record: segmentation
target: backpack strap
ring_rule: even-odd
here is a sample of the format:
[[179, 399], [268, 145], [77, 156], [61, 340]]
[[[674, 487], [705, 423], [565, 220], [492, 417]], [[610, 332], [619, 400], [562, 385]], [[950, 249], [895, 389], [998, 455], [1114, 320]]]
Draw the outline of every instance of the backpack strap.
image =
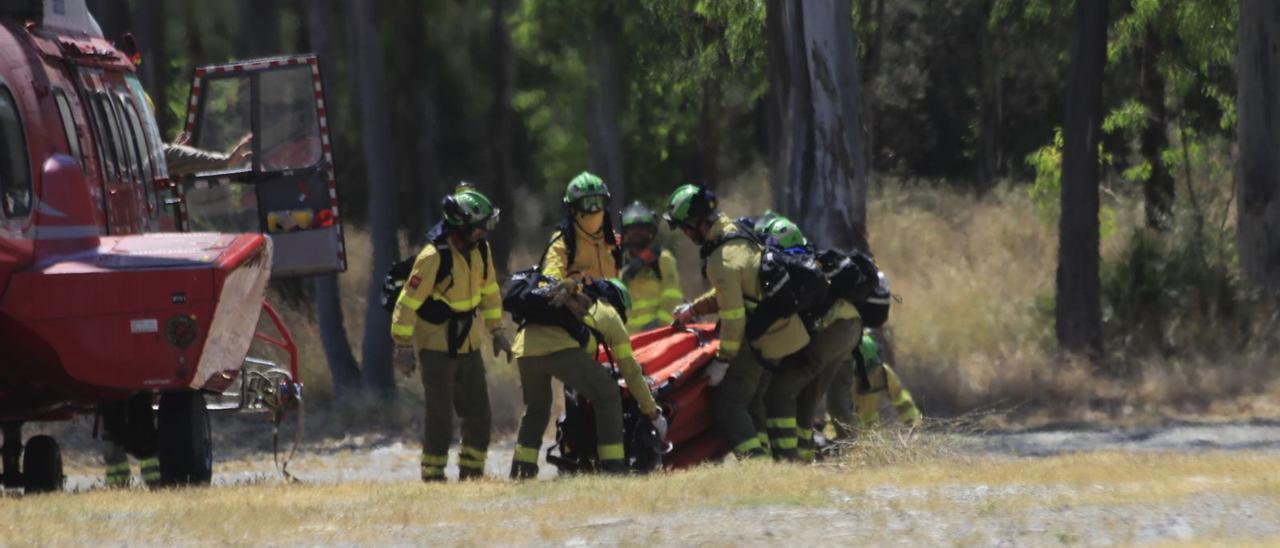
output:
[[477, 244], [478, 250], [480, 251], [482, 259], [482, 280], [487, 281], [488, 279], [488, 272], [490, 265], [490, 258], [491, 252], [490, 245], [487, 239], [481, 239]]
[[660, 245], [656, 244], [650, 247], [655, 258], [652, 268], [656, 275], [657, 279], [661, 282], [663, 279], [662, 266], [661, 268], [662, 249]]
[[700, 248], [700, 257], [702, 261], [702, 267], [701, 271], [704, 279], [707, 279], [706, 268], [706, 263], [709, 257], [719, 248], [730, 241], [735, 240], [746, 240], [761, 248], [765, 247], [763, 242], [748, 228], [737, 221], [732, 224], [738, 229], [736, 231], [727, 233], [712, 241], [704, 243]]

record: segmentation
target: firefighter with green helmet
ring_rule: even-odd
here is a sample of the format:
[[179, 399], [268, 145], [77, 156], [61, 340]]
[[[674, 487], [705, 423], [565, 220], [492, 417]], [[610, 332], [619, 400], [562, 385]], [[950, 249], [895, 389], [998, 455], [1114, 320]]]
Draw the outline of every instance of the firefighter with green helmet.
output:
[[535, 478], [538, 473], [538, 459], [544, 433], [550, 420], [553, 400], [552, 378], [558, 379], [590, 401], [596, 422], [597, 455], [600, 469], [608, 474], [626, 472], [622, 402], [618, 384], [607, 369], [595, 361], [598, 345], [603, 344], [608, 348], [641, 412], [649, 419], [660, 437], [666, 437], [667, 423], [649, 389], [649, 383], [633, 354], [625, 319], [631, 298], [622, 280], [611, 278], [581, 285], [568, 280], [555, 287], [559, 294], [552, 302], [569, 310], [584, 328], [581, 342], [562, 325], [530, 323], [517, 334], [514, 347], [526, 409], [519, 426], [510, 474], [513, 479]]
[[[685, 324], [702, 315], [717, 314], [720, 321], [720, 341], [718, 353], [707, 369], [712, 385], [718, 386], [714, 396], [713, 407], [716, 426], [737, 456], [764, 456], [768, 453], [759, 435], [758, 417], [753, 418], [751, 408], [767, 366], [774, 366], [809, 343], [809, 336], [799, 318], [794, 314], [779, 318], [755, 317], [763, 293], [759, 277], [763, 249], [758, 240], [720, 211], [713, 192], [703, 186], [684, 185], [674, 191], [668, 201], [664, 218], [671, 228], [680, 230], [701, 249], [705, 276], [711, 287], [710, 291], [672, 313], [676, 321]], [[749, 318], [766, 325], [761, 335], [748, 340], [747, 331]]]
[[675, 257], [669, 250], [662, 247], [656, 240], [658, 232], [658, 219], [654, 211], [637, 201], [621, 211], [622, 239], [624, 263], [620, 276], [631, 294], [632, 307], [628, 312], [628, 330], [634, 333], [673, 323], [671, 311], [684, 301]]
[[[812, 462], [817, 455], [812, 428], [819, 403], [839, 368], [856, 351], [861, 330], [861, 318], [854, 304], [831, 291], [814, 308], [805, 312], [811, 339], [803, 351], [792, 356], [774, 374], [765, 396], [765, 403], [771, 443], [776, 457]], [[787, 254], [811, 254], [814, 248], [797, 225], [788, 218], [776, 215], [756, 224], [756, 230], [761, 237]]]
[[621, 253], [608, 211], [610, 194], [606, 184], [600, 177], [588, 172], [583, 172], [572, 179], [568, 184], [563, 197], [564, 214], [541, 261], [543, 275], [559, 279], [604, 279], [619, 277]]
[[483, 193], [465, 183], [442, 200], [443, 220], [428, 233], [429, 242], [417, 256], [392, 312], [391, 334], [398, 347], [396, 361], [403, 373], [412, 374], [415, 364], [420, 368], [426, 403], [421, 476], [424, 481], [444, 481], [455, 410], [461, 421], [462, 442], [458, 453], [459, 479], [483, 478], [490, 437], [491, 417], [484, 362], [480, 354], [482, 332], [490, 335], [495, 356], [504, 351], [511, 360], [512, 349], [502, 328], [502, 310], [496, 274], [486, 235], [496, 227], [500, 212]]
[[[880, 409], [886, 399], [893, 406], [901, 420], [913, 426], [919, 425], [923, 418], [910, 393], [902, 384], [901, 380], [888, 363], [883, 360], [879, 344], [869, 329], [864, 332], [854, 368], [854, 378], [848, 384], [858, 384], [854, 389], [853, 402], [858, 428], [872, 428], [880, 423]], [[842, 396], [847, 399], [850, 391], [846, 387]]]

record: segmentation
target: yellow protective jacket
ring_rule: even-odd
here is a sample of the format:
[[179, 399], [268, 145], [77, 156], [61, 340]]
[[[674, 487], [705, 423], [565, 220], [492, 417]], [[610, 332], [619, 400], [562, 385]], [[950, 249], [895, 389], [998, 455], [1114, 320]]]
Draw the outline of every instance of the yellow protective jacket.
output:
[[[743, 239], [732, 239], [719, 246], [706, 258], [705, 273], [712, 289], [693, 302], [693, 310], [700, 315], [717, 313], [720, 320], [720, 345], [717, 358], [727, 361], [732, 360], [740, 351], [745, 332], [747, 314], [758, 302], [762, 293], [758, 275], [762, 254], [761, 248], [753, 242]], [[809, 341], [808, 333], [799, 317], [792, 315], [775, 321], [758, 339], [749, 342], [765, 360], [779, 360], [802, 349]], [[714, 241], [731, 232], [736, 232], [739, 228], [726, 216], [722, 214], [716, 219], [707, 240]]]
[[[614, 308], [606, 302], [597, 300], [582, 319], [584, 323], [602, 336], [604, 344], [609, 346], [614, 359], [631, 393], [643, 414], [651, 415], [658, 409], [641, 367], [635, 359], [627, 330], [620, 316]], [[581, 348], [578, 342], [562, 327], [539, 324], [530, 324], [517, 333], [513, 346], [514, 357], [538, 357], [569, 349]], [[594, 360], [600, 342], [593, 333], [583, 351]]]
[[[398, 345], [413, 345], [419, 350], [448, 351], [448, 322], [433, 324], [418, 317], [417, 310], [430, 300], [443, 301], [453, 313], [462, 314], [469, 312], [480, 315], [487, 333], [501, 328], [501, 302], [492, 257], [482, 257], [481, 252], [491, 253], [488, 246], [474, 246], [465, 256], [451, 244], [446, 246], [453, 255], [450, 274], [436, 283], [440, 259], [440, 251], [435, 244], [427, 244], [418, 255], [392, 314], [392, 336]], [[475, 322], [466, 338], [458, 349], [458, 353], [468, 353], [480, 349], [479, 322]], [[487, 263], [487, 272], [482, 271]]]
[[575, 224], [573, 230], [576, 245], [572, 265], [569, 264], [568, 249], [561, 230], [557, 230], [552, 236], [551, 242], [542, 261], [542, 271], [544, 275], [560, 279], [570, 276], [579, 278], [588, 277], [596, 279], [614, 278], [619, 276], [619, 266], [616, 262], [614, 252], [615, 246], [609, 244], [602, 230], [600, 234], [588, 234]]
[[856, 307], [851, 303], [844, 299], [836, 299], [832, 305], [823, 316], [814, 323], [813, 328], [815, 333], [820, 332], [826, 329], [836, 322], [843, 320], [861, 319]]
[[666, 249], [662, 249], [655, 265], [642, 268], [633, 275], [628, 276], [624, 273], [623, 280], [631, 294], [631, 307], [627, 315], [627, 327], [630, 332], [638, 332], [656, 322], [662, 325], [670, 325], [673, 321], [671, 311], [683, 302], [684, 298], [674, 255]]

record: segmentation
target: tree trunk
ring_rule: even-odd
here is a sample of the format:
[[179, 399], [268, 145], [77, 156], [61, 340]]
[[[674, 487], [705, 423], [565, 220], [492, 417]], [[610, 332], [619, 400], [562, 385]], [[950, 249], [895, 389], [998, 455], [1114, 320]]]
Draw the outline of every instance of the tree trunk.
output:
[[493, 102], [491, 108], [489, 150], [493, 171], [492, 195], [498, 207], [505, 212], [505, 219], [501, 221], [491, 239], [495, 266], [501, 272], [507, 272], [512, 241], [515, 235], [514, 215], [515, 211], [514, 192], [517, 181], [512, 153], [515, 146], [513, 135], [515, 113], [511, 105], [514, 83], [515, 67], [512, 40], [506, 21], [512, 4], [511, 0], [492, 0], [492, 43], [494, 48], [493, 63]]
[[1167, 230], [1171, 224], [1170, 217], [1175, 195], [1175, 181], [1162, 159], [1162, 153], [1170, 147], [1167, 131], [1168, 115], [1165, 100], [1165, 79], [1158, 66], [1158, 60], [1163, 45], [1154, 29], [1147, 29], [1139, 56], [1141, 76], [1141, 97], [1150, 114], [1149, 118], [1140, 136], [1140, 154], [1151, 167], [1151, 174], [1143, 183], [1144, 203], [1147, 227], [1161, 231]]
[[1085, 356], [1096, 363], [1102, 357], [1102, 340], [1099, 269], [1099, 148], [1102, 112], [1101, 98], [1107, 39], [1107, 0], [1077, 0], [1067, 90], [1061, 192], [1061, 212], [1059, 232], [1059, 262], [1057, 272], [1056, 331], [1059, 347], [1064, 351]]
[[[879, 76], [883, 49], [885, 0], [875, 0], [873, 5], [871, 0], [863, 0], [861, 8], [862, 17], [870, 17], [871, 38], [867, 42], [862, 63], [862, 90], [874, 89]], [[874, 171], [875, 143], [877, 129], [875, 123], [878, 107], [874, 93], [862, 93], [862, 105], [866, 162], [868, 171]]]
[[991, 0], [985, 0], [982, 5], [980, 27], [974, 31], [979, 33], [979, 42], [978, 71], [981, 79], [980, 120], [978, 140], [977, 178], [979, 195], [985, 193], [994, 187], [999, 174], [998, 137], [999, 127], [998, 109], [1000, 88], [1000, 51], [993, 43], [996, 39], [988, 24], [993, 5]]
[[626, 187], [620, 116], [622, 96], [622, 21], [613, 6], [600, 6], [594, 11], [588, 70], [592, 80], [588, 97], [587, 128], [591, 171], [604, 179], [612, 194], [611, 206], [613, 211], [619, 211], [626, 205]]
[[368, 300], [364, 327], [362, 360], [364, 385], [385, 397], [395, 397], [395, 383], [391, 361], [393, 344], [390, 335], [390, 316], [380, 306], [382, 273], [398, 260], [396, 225], [395, 183], [392, 177], [395, 159], [391, 153], [385, 77], [385, 60], [381, 43], [374, 21], [373, 3], [360, 0], [348, 0], [349, 14], [354, 39], [356, 64], [353, 68], [353, 86], [358, 92], [362, 125], [363, 147], [367, 165], [368, 185], [368, 218], [372, 249], [373, 274], [369, 279]]
[[281, 0], [241, 0], [239, 8], [240, 18], [240, 39], [236, 44], [236, 55], [241, 58], [259, 57], [280, 54], [282, 46], [280, 37], [281, 25]]
[[801, 3], [788, 0], [769, 0], [766, 7], [771, 89], [780, 105], [782, 134], [776, 141], [781, 149], [776, 157], [775, 201], [782, 213], [799, 222], [804, 232], [824, 246], [867, 249], [865, 208], [867, 173], [861, 90], [852, 24], [852, 3], [833, 0], [816, 0]]
[[[394, 99], [396, 111], [404, 114], [393, 118], [391, 128], [394, 141], [411, 149], [411, 155], [399, 167], [397, 191], [402, 197], [399, 212], [405, 217], [399, 226], [406, 230], [412, 253], [426, 243], [426, 232], [439, 218], [439, 200], [447, 185], [443, 181], [437, 151], [436, 90], [435, 71], [424, 71], [424, 53], [412, 55], [392, 55], [391, 66], [392, 81], [397, 82], [400, 88], [416, 90], [408, 94], [397, 94]], [[395, 7], [395, 16], [390, 29], [393, 35], [410, 40], [408, 48], [416, 52], [430, 52], [433, 47], [427, 25], [427, 15], [423, 13], [423, 3], [419, 0], [398, 0], [389, 4]]]
[[[361, 373], [349, 342], [345, 327], [337, 274], [325, 274], [314, 278], [314, 289], [320, 335], [333, 385], [335, 400], [346, 401], [361, 390]], [[331, 83], [336, 76], [333, 60], [333, 46], [331, 28], [333, 19], [332, 4], [331, 0], [309, 0], [305, 6], [307, 29], [310, 49], [317, 54], [323, 79]]]
[[157, 123], [160, 128], [169, 129], [173, 123], [173, 114], [168, 107], [168, 91], [173, 78], [168, 64], [170, 57], [165, 50], [167, 35], [167, 14], [163, 0], [142, 0], [136, 18], [138, 22], [136, 36], [143, 55], [143, 62], [139, 69], [139, 79], [150, 93], [155, 104]]
[[1250, 283], [1274, 295], [1280, 294], [1280, 153], [1280, 77], [1280, 4], [1272, 0], [1241, 0], [1240, 12], [1238, 71], [1238, 139], [1240, 155], [1238, 202], [1238, 245], [1242, 272]]
[[97, 21], [104, 35], [107, 40], [118, 44], [123, 34], [132, 30], [131, 12], [128, 0], [87, 0], [87, 6], [91, 13]]
[[362, 391], [361, 371], [355, 358], [345, 328], [337, 274], [330, 273], [313, 277], [320, 337], [331, 377], [335, 399], [340, 402], [351, 400], [354, 396]]

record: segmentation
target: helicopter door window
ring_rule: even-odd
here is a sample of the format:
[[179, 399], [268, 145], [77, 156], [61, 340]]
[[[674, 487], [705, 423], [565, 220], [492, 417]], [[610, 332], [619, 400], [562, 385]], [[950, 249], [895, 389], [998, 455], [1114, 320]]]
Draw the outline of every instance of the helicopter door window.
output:
[[321, 139], [315, 101], [315, 83], [310, 65], [301, 65], [295, 67], [262, 72], [258, 74], [260, 88], [269, 92], [260, 93], [259, 115], [261, 166], [262, 171], [272, 171], [312, 167], [319, 163], [322, 157]]
[[[206, 151], [217, 151], [228, 153], [252, 133], [252, 98], [250, 78], [246, 75], [217, 76], [206, 80], [196, 133], [192, 142], [196, 148]], [[237, 171], [249, 168], [247, 159], [237, 164], [225, 166], [227, 171]]]
[[31, 178], [24, 134], [14, 99], [8, 88], [0, 84], [0, 208], [6, 218], [26, 217], [30, 213], [31, 199]]
[[75, 122], [70, 105], [66, 96], [60, 88], [54, 91], [55, 101], [58, 109], [64, 133], [68, 143], [69, 154], [79, 162], [84, 170], [84, 159], [81, 151], [79, 137], [75, 127]]

